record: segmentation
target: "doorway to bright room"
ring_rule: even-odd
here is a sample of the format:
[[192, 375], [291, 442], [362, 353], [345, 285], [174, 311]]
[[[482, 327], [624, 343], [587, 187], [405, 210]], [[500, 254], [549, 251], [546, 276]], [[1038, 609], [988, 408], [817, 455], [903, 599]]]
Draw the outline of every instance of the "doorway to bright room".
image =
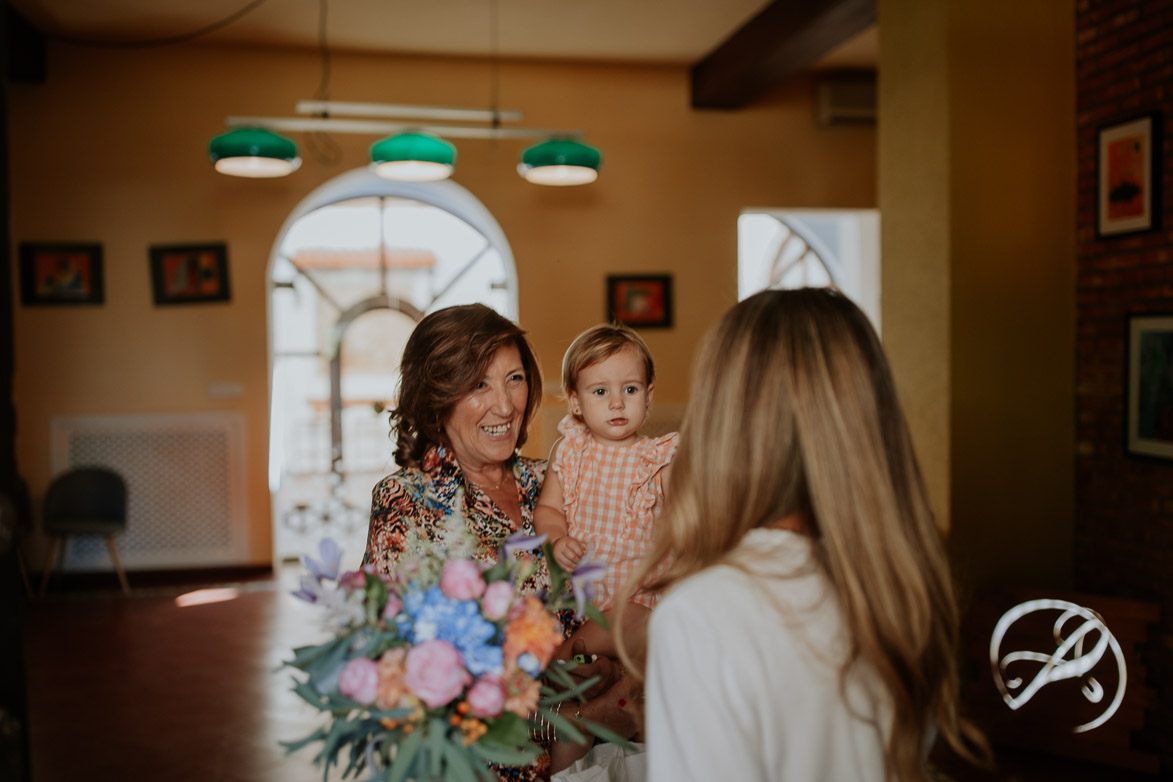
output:
[[331, 537], [343, 548], [343, 568], [358, 567], [365, 544], [372, 488], [383, 477], [397, 469], [388, 411], [394, 406], [401, 352], [416, 323], [427, 313], [449, 305], [481, 302], [516, 321], [516, 275], [511, 252], [498, 224], [478, 200], [456, 183], [394, 183], [357, 170], [321, 187], [294, 210], [278, 238], [269, 268], [271, 381], [269, 479], [272, 502], [274, 563], [314, 553], [321, 539]]
[[834, 287], [852, 299], [869, 317], [878, 333], [881, 327], [880, 308], [880, 237], [879, 214], [876, 210], [790, 209], [746, 209], [738, 219], [738, 299], [742, 300], [762, 289], [814, 286]]

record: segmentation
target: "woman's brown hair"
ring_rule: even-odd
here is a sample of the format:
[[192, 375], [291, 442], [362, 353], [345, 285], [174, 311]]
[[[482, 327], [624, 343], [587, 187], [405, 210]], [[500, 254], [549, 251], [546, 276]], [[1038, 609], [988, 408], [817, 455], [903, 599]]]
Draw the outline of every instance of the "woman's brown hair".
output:
[[733, 307], [710, 333], [699, 357], [673, 469], [672, 489], [657, 525], [654, 547], [628, 585], [628, 590], [652, 577], [648, 589], [662, 590], [697, 572], [724, 561], [748, 531], [799, 513], [808, 523], [817, 561], [833, 588], [852, 642], [842, 673], [860, 662], [874, 668], [892, 705], [893, 723], [884, 756], [889, 780], [922, 780], [930, 728], [936, 725], [945, 739], [967, 758], [983, 752], [983, 739], [959, 714], [959, 617], [941, 535], [935, 524], [891, 373], [877, 335], [860, 309], [836, 291], [812, 289], [760, 292]]
[[527, 401], [516, 445], [518, 449], [525, 443], [529, 424], [541, 401], [542, 383], [539, 366], [523, 330], [497, 312], [481, 303], [448, 307], [429, 314], [419, 322], [407, 341], [401, 361], [398, 403], [391, 413], [391, 423], [397, 433], [396, 462], [402, 467], [420, 467], [427, 450], [434, 445], [448, 445], [443, 428], [455, 405], [480, 383], [499, 349], [511, 345], [517, 348], [528, 383]]

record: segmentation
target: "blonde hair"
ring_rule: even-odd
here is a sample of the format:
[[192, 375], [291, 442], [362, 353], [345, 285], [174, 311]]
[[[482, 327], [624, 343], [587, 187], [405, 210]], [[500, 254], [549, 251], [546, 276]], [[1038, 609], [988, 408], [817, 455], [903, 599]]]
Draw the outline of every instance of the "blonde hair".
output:
[[579, 334], [567, 349], [562, 362], [562, 386], [565, 397], [575, 391], [579, 374], [588, 367], [613, 355], [629, 346], [636, 350], [644, 363], [646, 385], [651, 386], [655, 381], [655, 372], [654, 363], [649, 349], [638, 333], [626, 325], [615, 323], [596, 325]]
[[928, 729], [935, 721], [947, 741], [968, 759], [984, 751], [984, 739], [959, 714], [959, 619], [944, 548], [930, 509], [910, 437], [881, 344], [863, 313], [845, 297], [829, 289], [760, 292], [732, 308], [708, 336], [699, 358], [674, 465], [673, 488], [659, 522], [652, 550], [626, 587], [631, 592], [651, 576], [648, 590], [661, 590], [725, 559], [748, 531], [800, 513], [816, 542], [816, 562], [831, 583], [852, 642], [841, 676], [859, 660], [873, 667], [892, 701], [894, 718], [884, 758], [889, 779], [922, 779]]

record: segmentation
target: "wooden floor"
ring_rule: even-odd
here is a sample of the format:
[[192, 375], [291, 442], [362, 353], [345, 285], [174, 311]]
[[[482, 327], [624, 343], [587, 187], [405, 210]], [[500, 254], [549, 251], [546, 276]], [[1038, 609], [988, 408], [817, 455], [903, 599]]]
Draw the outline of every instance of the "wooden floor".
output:
[[25, 630], [32, 782], [159, 780], [182, 782], [315, 782], [323, 777], [312, 765], [313, 752], [309, 747], [287, 757], [278, 742], [296, 739], [314, 730], [316, 712], [289, 691], [292, 669], [276, 670], [296, 646], [325, 640], [315, 627], [316, 613], [281, 590], [279, 579], [236, 585], [237, 597], [221, 602], [179, 607], [175, 598], [191, 589], [161, 588], [131, 594], [52, 595], [26, 605]]
[[[306, 736], [317, 724], [316, 712], [290, 692], [291, 669], [277, 670], [295, 647], [326, 638], [316, 627], [317, 612], [289, 596], [296, 574], [292, 571], [281, 577], [229, 585], [238, 591], [233, 599], [180, 608], [175, 598], [200, 587], [160, 587], [136, 590], [125, 598], [117, 590], [60, 592], [26, 604], [24, 615], [32, 782], [125, 782], [129, 780], [180, 782], [317, 782], [323, 775], [313, 765], [311, 747], [287, 757], [279, 743]], [[1137, 780], [1143, 777], [1053, 759], [1003, 753], [998, 773], [978, 772], [938, 751], [933, 758], [944, 779], [956, 782], [1041, 782], [1061, 779], [1077, 782]]]

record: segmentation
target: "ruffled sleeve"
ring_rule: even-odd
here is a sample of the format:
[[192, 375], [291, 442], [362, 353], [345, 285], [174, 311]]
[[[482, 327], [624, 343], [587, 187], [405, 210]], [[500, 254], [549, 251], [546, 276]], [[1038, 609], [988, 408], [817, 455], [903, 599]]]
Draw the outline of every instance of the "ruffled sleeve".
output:
[[585, 450], [590, 440], [590, 434], [584, 422], [571, 415], [567, 415], [558, 423], [558, 430], [563, 436], [550, 467], [558, 474], [563, 496], [563, 507], [572, 507], [578, 498], [578, 489], [581, 476]]
[[662, 469], [669, 464], [679, 444], [679, 433], [673, 432], [657, 438], [650, 438], [637, 446], [644, 449], [634, 478], [628, 490], [624, 522], [625, 536], [646, 535], [650, 534], [657, 504], [661, 501], [664, 495], [661, 477]]

